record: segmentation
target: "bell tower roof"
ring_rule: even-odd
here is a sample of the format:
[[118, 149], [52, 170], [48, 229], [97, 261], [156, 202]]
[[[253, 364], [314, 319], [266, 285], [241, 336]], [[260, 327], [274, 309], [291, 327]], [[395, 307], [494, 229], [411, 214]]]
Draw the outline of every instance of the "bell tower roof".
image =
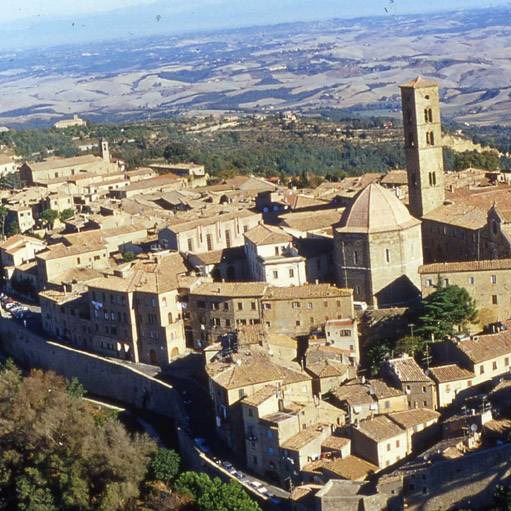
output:
[[400, 85], [401, 88], [421, 88], [438, 87], [438, 84], [432, 80], [426, 79], [418, 75], [415, 79], [408, 82], [406, 82]]

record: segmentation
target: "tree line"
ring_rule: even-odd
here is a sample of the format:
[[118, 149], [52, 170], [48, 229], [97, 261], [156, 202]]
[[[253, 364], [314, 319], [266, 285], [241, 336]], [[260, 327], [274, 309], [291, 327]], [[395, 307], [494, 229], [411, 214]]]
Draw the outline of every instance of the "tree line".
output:
[[172, 450], [158, 447], [146, 434], [130, 434], [114, 414], [95, 407], [83, 399], [84, 389], [76, 380], [69, 382], [53, 373], [34, 369], [25, 377], [11, 361], [0, 365], [0, 509], [8, 511], [115, 511], [119, 510], [198, 511], [260, 511], [259, 505], [251, 499], [237, 482], [226, 483], [202, 473], [182, 472], [180, 455]]

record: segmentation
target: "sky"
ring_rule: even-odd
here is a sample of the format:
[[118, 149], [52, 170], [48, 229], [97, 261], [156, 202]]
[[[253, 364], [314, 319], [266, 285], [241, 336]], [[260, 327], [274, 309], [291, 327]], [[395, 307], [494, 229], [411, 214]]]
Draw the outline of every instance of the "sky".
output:
[[[11, 21], [31, 17], [51, 17], [74, 16], [104, 12], [132, 6], [157, 4], [162, 3], [155, 0], [1, 0], [0, 22]], [[390, 8], [402, 13], [419, 12], [425, 9], [432, 10], [483, 7], [508, 3], [509, 0], [431, 0], [425, 2], [417, 0], [368, 0], [360, 2], [353, 0], [337, 0], [339, 16], [343, 17], [343, 12], [347, 12], [351, 16], [371, 14], [384, 11], [384, 7]], [[192, 5], [200, 9], [212, 9], [227, 2], [220, 0], [167, 0], [167, 4], [177, 10], [188, 8]], [[296, 0], [296, 5], [307, 3], [315, 6], [319, 15], [323, 9], [331, 11], [332, 4], [331, 0], [316, 0], [306, 1]], [[250, 11], [250, 4], [260, 0], [239, 0], [239, 4], [248, 6], [246, 11]]]
[[420, 13], [430, 11], [468, 9], [510, 4], [510, 0], [383, 0], [0, 0], [0, 49], [16, 49], [54, 46], [67, 43], [78, 44], [110, 39], [222, 29], [300, 21], [311, 21], [332, 18], [346, 18], [362, 16]]

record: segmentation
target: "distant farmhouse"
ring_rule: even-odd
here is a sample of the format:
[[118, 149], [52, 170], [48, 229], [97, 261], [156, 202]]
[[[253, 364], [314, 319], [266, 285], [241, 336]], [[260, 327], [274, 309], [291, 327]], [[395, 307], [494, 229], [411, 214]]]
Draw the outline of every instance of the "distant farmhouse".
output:
[[82, 119], [77, 115], [75, 114], [72, 119], [65, 119], [58, 121], [54, 124], [54, 127], [58, 129], [65, 129], [70, 127], [81, 126], [85, 126], [87, 125], [86, 121]]

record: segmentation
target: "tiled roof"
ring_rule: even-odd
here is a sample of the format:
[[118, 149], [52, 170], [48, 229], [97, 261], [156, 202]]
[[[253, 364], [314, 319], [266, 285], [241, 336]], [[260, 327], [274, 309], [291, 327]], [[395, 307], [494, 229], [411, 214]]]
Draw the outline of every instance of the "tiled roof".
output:
[[306, 284], [301, 286], [281, 287], [269, 287], [266, 291], [264, 299], [269, 300], [275, 299], [280, 300], [285, 300], [303, 298], [303, 299], [312, 298], [341, 297], [347, 297], [352, 296], [353, 292], [352, 289], [339, 288], [328, 284]]
[[391, 170], [382, 178], [381, 182], [382, 184], [403, 185], [407, 185], [407, 170]]
[[347, 365], [337, 362], [333, 360], [326, 359], [324, 360], [307, 366], [306, 371], [314, 377], [320, 378], [341, 377], [347, 373], [348, 367]]
[[474, 377], [474, 374], [470, 371], [455, 364], [451, 364], [447, 365], [435, 367], [430, 368], [428, 372], [434, 380], [438, 383], [442, 383], [467, 379]]
[[281, 243], [287, 243], [292, 242], [293, 238], [292, 236], [283, 230], [277, 227], [261, 224], [260, 224], [245, 233], [245, 238], [256, 245], [274, 244]]
[[388, 364], [398, 378], [400, 382], [431, 382], [431, 381], [413, 358], [408, 356], [389, 360]]
[[509, 354], [511, 354], [511, 331], [508, 330], [494, 334], [482, 335], [458, 342], [457, 346], [473, 363], [477, 363], [492, 359]]
[[263, 387], [250, 396], [244, 398], [242, 403], [252, 406], [258, 406], [270, 398], [276, 395], [277, 391], [277, 386], [269, 384]]
[[424, 424], [433, 420], [437, 421], [440, 417], [440, 413], [426, 408], [419, 409], [415, 409], [386, 414], [390, 419], [402, 428], [409, 429], [417, 425]]
[[323, 464], [323, 469], [343, 479], [352, 480], [356, 481], [365, 479], [370, 473], [378, 472], [378, 467], [356, 456], [351, 455], [345, 458], [338, 458]]
[[287, 213], [280, 216], [281, 223], [290, 228], [305, 232], [310, 231], [314, 231], [327, 228], [338, 223], [341, 218], [344, 208], [339, 209], [321, 210], [311, 212], [297, 212]]
[[408, 82], [406, 82], [400, 85], [400, 87], [405, 88], [419, 88], [434, 87], [438, 87], [438, 84], [432, 80], [426, 79], [420, 76], [417, 76], [416, 78]]
[[360, 383], [349, 383], [332, 390], [331, 394], [341, 402], [345, 402], [352, 406], [368, 405], [373, 403], [374, 401], [369, 392], [369, 389], [364, 385]]
[[373, 183], [368, 186], [360, 192], [350, 207], [346, 209], [343, 215], [337, 232], [344, 233], [354, 232], [358, 233], [361, 232], [367, 233], [392, 231], [405, 229], [420, 224], [420, 221], [412, 217], [404, 204], [390, 191], [377, 184]]
[[245, 259], [245, 254], [244, 247], [242, 246], [240, 247], [235, 247], [227, 248], [220, 250], [206, 252], [199, 254], [190, 253], [189, 255], [194, 257], [201, 263], [207, 265], [218, 264], [222, 262], [226, 262], [233, 261], [237, 259]]
[[206, 217], [198, 218], [191, 220], [183, 220], [183, 218], [178, 218], [169, 223], [168, 228], [171, 231], [177, 233], [186, 232], [194, 229], [200, 226], [205, 226], [228, 221], [238, 218], [244, 218], [256, 216], [260, 216], [261, 215], [250, 210], [243, 209], [237, 211], [216, 215], [210, 215]]
[[217, 283], [205, 283], [198, 286], [194, 289], [192, 294], [206, 296], [231, 297], [248, 297], [263, 296], [268, 284], [261, 282], [219, 282]]
[[294, 383], [311, 380], [310, 376], [303, 372], [279, 365], [272, 360], [267, 356], [255, 353], [249, 356], [239, 356], [234, 363], [226, 364], [222, 362], [215, 362], [205, 367], [211, 378], [218, 384], [227, 389], [234, 389], [243, 387], [249, 385], [281, 381], [285, 384]]
[[320, 424], [316, 424], [310, 426], [305, 429], [300, 431], [285, 441], [281, 446], [281, 448], [289, 450], [293, 450], [297, 451], [301, 449], [311, 442], [317, 439], [326, 433], [324, 432], [330, 429], [327, 425]]
[[496, 259], [492, 260], [466, 261], [441, 263], [435, 263], [423, 265], [419, 267], [419, 274], [439, 274], [460, 272], [479, 271], [507, 270], [511, 269], [511, 259]]
[[473, 205], [464, 199], [460, 199], [460, 202], [456, 202], [449, 204], [442, 205], [423, 216], [423, 221], [428, 220], [472, 230], [479, 230], [487, 224], [487, 210], [481, 208]]
[[340, 450], [347, 446], [352, 441], [346, 437], [335, 436], [331, 435], [325, 439], [322, 443], [322, 448], [333, 450]]
[[386, 416], [381, 415], [367, 420], [361, 421], [358, 426], [357, 429], [367, 437], [377, 442], [384, 441], [404, 433], [404, 430], [393, 421]]

